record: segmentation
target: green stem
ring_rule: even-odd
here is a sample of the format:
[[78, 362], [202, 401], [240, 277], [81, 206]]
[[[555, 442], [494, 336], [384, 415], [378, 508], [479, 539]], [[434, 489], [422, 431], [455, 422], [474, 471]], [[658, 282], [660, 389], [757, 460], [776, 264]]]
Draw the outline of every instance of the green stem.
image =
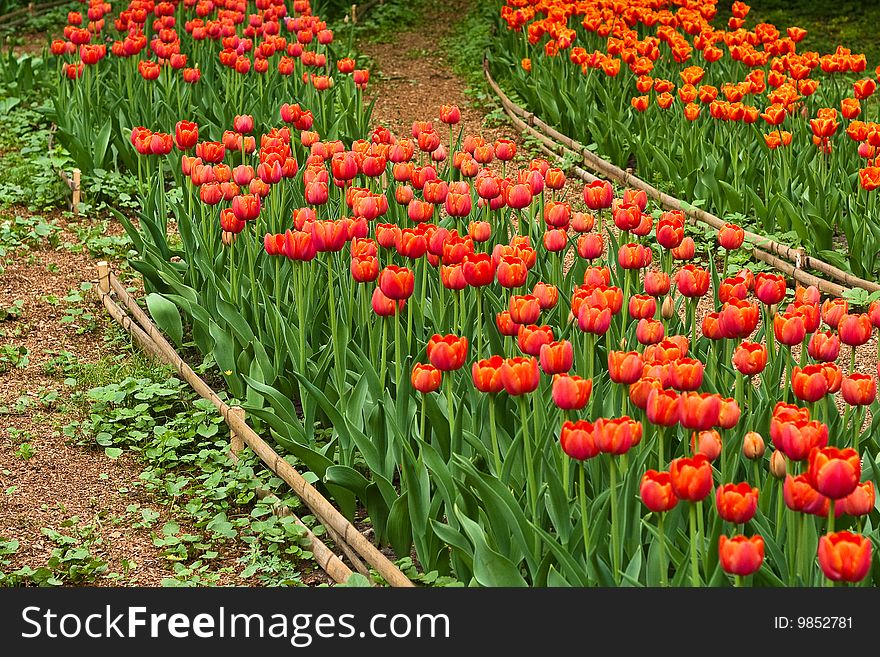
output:
[[489, 394], [489, 415], [491, 439], [495, 465], [495, 476], [501, 479], [502, 471], [502, 466], [500, 450], [498, 442], [495, 414], [495, 398], [493, 394]]
[[533, 456], [529, 437], [527, 401], [524, 394], [518, 397], [521, 428], [523, 439], [523, 448], [526, 470], [528, 501], [531, 517], [534, 522], [537, 522], [537, 486], [533, 464]]
[[658, 519], [659, 547], [660, 573], [660, 584], [664, 587], [668, 586], [668, 569], [666, 553], [666, 540], [664, 526], [665, 513], [660, 512]]
[[590, 560], [590, 547], [587, 511], [586, 483], [585, 478], [585, 471], [586, 467], [585, 462], [581, 461], [578, 468], [579, 472], [579, 498], [581, 521], [584, 543], [585, 564], [589, 564]]
[[380, 366], [380, 372], [379, 376], [380, 380], [380, 385], [384, 390], [386, 377], [387, 361], [387, 339], [388, 317], [383, 317], [382, 322], [382, 328], [380, 349], [381, 353]]
[[395, 390], [399, 391], [402, 384], [401, 352], [400, 325], [400, 319], [398, 315], [395, 315], [393, 319], [394, 323], [395, 375]]
[[691, 574], [691, 578], [692, 586], [699, 587], [700, 583], [699, 566], [697, 555], [697, 538], [696, 515], [696, 507], [695, 503], [691, 503], [689, 509], [690, 548]]
[[618, 519], [617, 478], [617, 465], [613, 455], [610, 459], [610, 490], [609, 490], [611, 505], [612, 545], [612, 560], [615, 583], [620, 584], [620, 564], [621, 560], [620, 549], [620, 541]]
[[446, 393], [448, 417], [450, 432], [450, 458], [452, 454], [459, 454], [461, 450], [460, 439], [455, 430], [454, 405], [451, 374], [447, 372], [444, 377], [444, 385]]

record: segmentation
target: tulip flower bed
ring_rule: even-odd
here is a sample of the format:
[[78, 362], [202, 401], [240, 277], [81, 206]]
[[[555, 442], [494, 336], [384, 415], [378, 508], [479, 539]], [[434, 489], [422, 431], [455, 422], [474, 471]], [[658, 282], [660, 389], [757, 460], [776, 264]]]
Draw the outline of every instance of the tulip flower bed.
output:
[[[216, 133], [217, 142], [203, 147], [206, 162], [219, 152], [222, 145], [245, 156], [257, 148], [249, 132], [255, 127], [262, 132], [268, 130], [281, 104], [294, 96], [313, 110], [299, 117], [299, 126], [320, 129], [324, 135], [352, 139], [365, 132], [370, 113], [362, 108], [362, 92], [369, 78], [368, 70], [357, 68], [354, 59], [346, 56], [351, 44], [337, 44], [325, 21], [312, 13], [309, 0], [296, 0], [288, 5], [276, 0], [234, 0], [167, 2], [132, 0], [113, 15], [110, 3], [90, 0], [85, 12], [70, 12], [63, 36], [50, 43], [60, 82], [53, 112], [59, 138], [83, 172], [120, 167], [136, 170], [139, 160], [126, 142], [131, 129], [144, 124], [173, 125], [181, 115]], [[136, 143], [141, 153], [171, 149], [172, 142]], [[249, 115], [249, 124], [232, 123], [236, 114]], [[191, 125], [180, 129], [195, 138]]]
[[792, 232], [813, 254], [857, 275], [873, 278], [880, 268], [880, 208], [876, 190], [880, 185], [880, 130], [874, 98], [879, 70], [866, 75], [867, 59], [841, 46], [828, 55], [798, 49], [806, 31], [794, 26], [783, 30], [764, 22], [749, 27], [748, 4], [733, 2], [733, 16], [723, 30], [714, 24], [715, 0], [692, 2], [537, 2], [510, 0], [501, 8], [502, 28], [490, 55], [494, 74], [504, 74], [506, 84], [525, 100], [529, 108], [583, 144], [594, 144], [600, 154], [622, 167], [633, 164], [642, 179], [663, 181], [686, 199], [706, 204], [709, 211], [741, 221], [750, 216], [766, 235]]
[[[380, 127], [353, 143], [326, 137], [302, 123], [307, 106], [284, 104], [277, 125], [256, 136], [254, 154], [203, 141], [229, 126], [192, 126], [183, 116], [174, 137], [154, 122], [133, 132], [144, 196], [139, 228], [121, 216], [141, 256], [133, 265], [144, 275], [152, 317], [175, 341], [184, 341], [182, 313], [194, 343], [217, 363], [231, 393], [278, 443], [308, 469], [348, 516], [365, 506], [377, 538], [405, 556], [414, 548], [422, 568], [481, 585], [816, 585], [838, 581], [877, 583], [880, 573], [871, 545], [878, 540], [875, 493], [878, 455], [875, 374], [836, 364], [841, 351], [865, 345], [880, 322], [880, 302], [863, 314], [841, 299], [821, 299], [816, 288], [790, 289], [784, 277], [765, 272], [723, 277], [729, 253], [743, 245], [742, 229], [730, 223], [719, 233], [717, 245], [699, 261], [682, 213], [649, 209], [645, 195], [600, 182], [573, 190], [563, 171], [540, 159], [516, 169], [514, 142], [461, 134], [457, 107], [441, 107], [442, 126], [418, 121], [405, 137]], [[159, 175], [163, 168], [182, 174], [181, 186], [168, 193]], [[180, 242], [168, 236], [168, 218], [175, 218]], [[241, 133], [251, 120], [243, 114], [232, 124]], [[144, 149], [146, 143], [176, 144], [176, 148]]]
[[[743, 244], [743, 230], [731, 222], [708, 251], [699, 255], [682, 213], [649, 208], [645, 194], [599, 182], [575, 189], [563, 171], [538, 158], [518, 167], [515, 142], [461, 134], [457, 107], [442, 106], [439, 125], [418, 121], [406, 136], [374, 128], [361, 96], [369, 74], [342, 53], [308, 2], [214, 2], [157, 3], [134, 0], [112, 22], [120, 38], [106, 51], [108, 5], [91, 1], [86, 16], [71, 14], [64, 39], [52, 43], [63, 82], [57, 101], [59, 132], [73, 155], [95, 167], [120, 166], [137, 173], [142, 209], [137, 222], [117, 214], [132, 239], [154, 321], [178, 344], [192, 342], [219, 371], [256, 426], [296, 460], [350, 518], [364, 506], [377, 539], [405, 557], [414, 550], [421, 568], [477, 585], [818, 585], [839, 582], [876, 584], [878, 430], [875, 369], [854, 357], [880, 325], [880, 301], [862, 310], [767, 272], [729, 271], [729, 255]], [[612, 144], [623, 138], [615, 109], [605, 119], [589, 114]], [[728, 121], [703, 138], [728, 154], [734, 128]], [[650, 165], [645, 115], [639, 114], [639, 168]], [[759, 159], [725, 163], [744, 181]], [[782, 207], [759, 194], [739, 211]], [[691, 168], [674, 164], [669, 178], [686, 186]], [[796, 179], [791, 157], [782, 176], [770, 175], [773, 185]], [[559, 66], [555, 92], [567, 93], [568, 67]], [[849, 183], [821, 188], [832, 205]], [[593, 79], [583, 91], [588, 100], [606, 88]], [[802, 170], [827, 164], [811, 151]]]

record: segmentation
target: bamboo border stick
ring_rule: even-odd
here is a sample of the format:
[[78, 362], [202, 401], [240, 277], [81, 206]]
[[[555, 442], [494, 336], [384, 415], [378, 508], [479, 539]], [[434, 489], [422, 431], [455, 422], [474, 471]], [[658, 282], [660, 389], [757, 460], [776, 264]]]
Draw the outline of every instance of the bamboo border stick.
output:
[[[499, 99], [508, 116], [512, 119], [516, 116], [520, 129], [525, 128], [532, 134], [552, 143], [557, 150], [561, 148], [577, 155], [592, 169], [631, 187], [644, 190], [647, 195], [669, 208], [681, 210], [693, 220], [704, 223], [717, 230], [725, 223], [722, 219], [703, 210], [684, 205], [682, 201], [660, 191], [644, 181], [597, 156], [582, 145], [556, 130], [531, 113], [525, 110], [509, 99], [491, 75], [488, 64], [488, 59], [484, 58], [483, 67], [485, 77], [490, 87]], [[815, 285], [829, 294], [841, 296], [848, 290], [845, 286], [807, 274], [802, 269], [809, 268], [825, 274], [852, 287], [858, 287], [871, 292], [880, 290], [880, 284], [856, 277], [807, 254], [804, 249], [795, 249], [750, 231], [745, 231], [745, 238], [753, 244], [753, 256], [769, 264], [784, 263], [775, 254], [793, 261], [794, 266], [777, 267], [805, 284]]]
[[[101, 266], [107, 263], [99, 263], [99, 289], [103, 300], [110, 294], [104, 290], [111, 290], [119, 297], [131, 314], [139, 323], [140, 332], [156, 345], [160, 359], [174, 367], [178, 374], [187, 381], [200, 396], [211, 401], [232, 431], [242, 438], [270, 469], [287, 483], [326, 528], [335, 532], [339, 540], [346, 543], [380, 574], [393, 587], [414, 587], [413, 582], [368, 540], [316, 489], [304, 479], [301, 474], [249, 427], [246, 421], [236, 415], [231, 409], [191, 368], [179, 355], [111, 272], [102, 272]], [[130, 318], [127, 323], [132, 326]]]

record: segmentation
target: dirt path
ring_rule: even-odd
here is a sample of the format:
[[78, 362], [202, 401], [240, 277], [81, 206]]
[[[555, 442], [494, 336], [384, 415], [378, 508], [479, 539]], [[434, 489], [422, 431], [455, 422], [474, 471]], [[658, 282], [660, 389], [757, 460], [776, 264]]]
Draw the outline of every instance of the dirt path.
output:
[[[63, 246], [79, 241], [60, 212], [45, 216], [45, 223], [58, 231], [60, 245], [56, 248], [45, 242], [9, 258], [0, 280], [0, 309], [22, 302], [19, 316], [0, 323], [3, 333], [0, 346], [27, 354], [27, 363], [4, 363], [0, 379], [0, 538], [19, 541], [19, 549], [9, 557], [6, 573], [26, 565], [34, 570], [46, 565], [53, 550], [60, 545], [52, 537], [53, 530], [76, 537], [96, 558], [107, 562], [107, 573], [119, 573], [119, 583], [153, 585], [172, 574], [171, 565], [154, 545], [149, 528], [135, 528], [130, 505], [146, 509], [160, 521], [168, 514], [135, 486], [143, 466], [130, 452], [112, 461], [97, 446], [72, 444], [63, 428], [81, 417], [58, 360], [83, 364], [109, 363], [117, 353], [102, 337], [107, 321], [91, 290], [82, 290], [81, 284], [95, 278], [94, 261], [84, 249]], [[1, 222], [34, 216], [19, 207], [0, 211]], [[98, 583], [114, 581], [101, 578]]]

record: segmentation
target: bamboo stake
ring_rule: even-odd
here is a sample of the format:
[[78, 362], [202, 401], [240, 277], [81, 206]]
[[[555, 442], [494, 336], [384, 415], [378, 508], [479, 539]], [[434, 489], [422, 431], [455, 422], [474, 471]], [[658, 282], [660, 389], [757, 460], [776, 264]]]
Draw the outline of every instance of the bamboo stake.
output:
[[128, 293], [112, 272], [109, 277], [112, 289], [143, 328], [142, 332], [146, 333], [155, 343], [161, 353], [160, 359], [169, 364], [204, 398], [212, 402], [226, 422], [263, 461], [269, 468], [286, 482], [326, 527], [335, 531], [341, 540], [348, 544], [392, 586], [401, 587], [413, 587], [413, 583], [368, 540], [318, 491], [310, 484], [285, 460], [249, 427], [245, 421], [230, 412], [231, 408], [186, 364], [149, 318]]
[[[230, 428], [230, 455], [237, 459], [239, 453], [244, 449], [244, 439], [236, 433], [234, 429]], [[246, 418], [244, 409], [238, 406], [230, 407], [230, 413], [236, 416], [241, 420], [245, 420]]]
[[[553, 128], [534, 115], [512, 102], [500, 88], [489, 72], [488, 60], [484, 59], [484, 74], [490, 87], [499, 99], [509, 116], [514, 113], [519, 119], [519, 124], [525, 126], [532, 133], [557, 142], [583, 159], [589, 167], [628, 186], [642, 190], [666, 207], [683, 211], [693, 219], [709, 225], [717, 230], [725, 223], [722, 219], [703, 210], [686, 205], [680, 200], [662, 192], [628, 172], [602, 159], [577, 142]], [[862, 279], [811, 256], [802, 249], [795, 249], [750, 231], [744, 231], [747, 240], [763, 251], [768, 251], [793, 261], [796, 266], [787, 268], [799, 272], [803, 268], [812, 268], [852, 287], [859, 287], [870, 292], [880, 290], [880, 284]], [[846, 291], [845, 287], [829, 283], [825, 292], [835, 295], [834, 289]], [[823, 280], [804, 273], [793, 277], [802, 282], [806, 280]], [[770, 253], [764, 253], [758, 258], [769, 263]]]
[[81, 197], [81, 171], [78, 167], [72, 170], [72, 209], [74, 216], [78, 215], [78, 208]]

